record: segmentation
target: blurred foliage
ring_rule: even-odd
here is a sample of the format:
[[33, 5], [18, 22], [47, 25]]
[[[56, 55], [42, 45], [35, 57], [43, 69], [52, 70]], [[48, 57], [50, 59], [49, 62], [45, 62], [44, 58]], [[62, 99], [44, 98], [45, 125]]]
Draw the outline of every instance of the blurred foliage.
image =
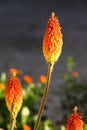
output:
[[[85, 81], [75, 69], [76, 69], [76, 63], [73, 57], [69, 56], [67, 59], [67, 73], [64, 74], [62, 78], [63, 78], [63, 82], [64, 90], [63, 88], [61, 99], [62, 97], [62, 107], [64, 114], [64, 120], [66, 120], [68, 115], [70, 114], [72, 109], [74, 106], [78, 106], [79, 110], [79, 113], [80, 111], [83, 115], [83, 118], [86, 123], [87, 121], [86, 117], [87, 113], [87, 81]], [[87, 129], [87, 125], [85, 125], [84, 130], [86, 130]]]

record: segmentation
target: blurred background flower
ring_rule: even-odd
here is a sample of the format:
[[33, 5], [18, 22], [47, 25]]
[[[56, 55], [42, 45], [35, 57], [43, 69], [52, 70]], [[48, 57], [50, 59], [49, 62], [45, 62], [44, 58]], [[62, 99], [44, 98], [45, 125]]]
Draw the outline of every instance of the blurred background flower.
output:
[[47, 80], [47, 77], [45, 75], [41, 75], [39, 78], [39, 81], [43, 84], [45, 84]]
[[33, 79], [28, 75], [24, 75], [23, 77], [23, 81], [28, 84], [33, 83]]
[[23, 126], [23, 130], [31, 130], [31, 129], [28, 125], [24, 124]]

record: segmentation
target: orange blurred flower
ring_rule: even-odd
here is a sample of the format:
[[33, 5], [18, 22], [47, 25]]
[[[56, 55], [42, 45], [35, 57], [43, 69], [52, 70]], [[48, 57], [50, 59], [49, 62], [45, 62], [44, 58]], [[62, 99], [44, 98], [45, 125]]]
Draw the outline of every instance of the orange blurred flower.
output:
[[47, 63], [49, 63], [53, 65], [54, 65], [54, 64], [58, 59], [61, 53], [63, 41], [62, 39], [62, 35], [60, 25], [57, 17], [56, 17], [54, 12], [52, 12], [52, 14], [49, 19], [47, 24], [46, 29], [43, 40], [43, 52], [44, 56], [46, 59]]
[[26, 75], [23, 77], [24, 82], [29, 84], [30, 83], [34, 82], [33, 81], [33, 80], [30, 76]]
[[22, 100], [23, 98], [21, 85], [19, 80], [15, 73], [10, 77], [9, 77], [6, 88], [5, 98], [7, 107], [10, 113], [14, 113], [15, 119], [20, 109], [22, 104]]
[[24, 124], [23, 126], [23, 130], [31, 130], [31, 129], [28, 125]]
[[39, 81], [44, 84], [46, 83], [47, 79], [48, 78], [44, 75], [42, 75], [39, 77]]
[[3, 90], [5, 86], [3, 83], [0, 83], [0, 90]]
[[83, 123], [82, 118], [82, 117], [80, 113], [77, 112], [77, 108], [78, 110], [77, 106], [74, 107], [74, 111], [68, 118], [68, 122], [66, 126], [66, 130], [83, 130], [84, 121]]
[[75, 79], [76, 78], [79, 76], [78, 72], [74, 71], [73, 70], [72, 75]]
[[19, 70], [18, 70], [15, 68], [10, 68], [9, 73], [10, 71], [10, 74], [16, 73], [16, 75], [19, 74]]

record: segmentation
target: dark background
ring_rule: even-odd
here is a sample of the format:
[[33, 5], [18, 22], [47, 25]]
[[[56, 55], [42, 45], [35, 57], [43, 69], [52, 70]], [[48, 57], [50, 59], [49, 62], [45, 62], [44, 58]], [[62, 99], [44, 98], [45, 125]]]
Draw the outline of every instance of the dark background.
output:
[[87, 0], [24, 0], [26, 1], [21, 0], [9, 1], [11, 0], [6, 1], [2, 0], [4, 1], [0, 1], [0, 73], [2, 72], [6, 72], [8, 73], [10, 68], [14, 67], [18, 69], [23, 71], [23, 74], [28, 74], [35, 80], [33, 81], [38, 81], [39, 76], [42, 74], [46, 74], [47, 69], [47, 65], [42, 52], [42, 45], [43, 37], [47, 21], [52, 11], [54, 11], [60, 22], [62, 29], [64, 45], [63, 46], [63, 50], [58, 62], [55, 65], [52, 77], [51, 85], [51, 89], [49, 91], [48, 101], [48, 105], [52, 104], [52, 102], [54, 103], [50, 108], [48, 114], [51, 119], [55, 115], [55, 119], [60, 117], [56, 117], [55, 109], [56, 111], [56, 108], [58, 113], [59, 111], [59, 97], [54, 95], [54, 90], [59, 91], [60, 89], [61, 76], [66, 72], [66, 60], [68, 56], [73, 56], [75, 59], [77, 63], [77, 69], [82, 76], [87, 79], [86, 77], [87, 73], [87, 19]]

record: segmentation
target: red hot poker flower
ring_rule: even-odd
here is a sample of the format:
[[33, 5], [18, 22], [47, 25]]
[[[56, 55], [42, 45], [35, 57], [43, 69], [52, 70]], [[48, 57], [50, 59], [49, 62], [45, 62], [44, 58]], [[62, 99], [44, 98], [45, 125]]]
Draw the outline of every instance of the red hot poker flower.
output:
[[6, 89], [6, 96], [5, 94], [6, 100], [6, 104], [7, 106], [9, 111], [11, 112], [13, 108], [14, 110], [15, 108], [15, 110], [18, 114], [18, 112], [21, 106], [22, 102], [22, 98], [23, 98], [22, 94], [22, 90], [19, 79], [17, 78], [19, 77], [13, 76], [9, 78], [8, 81]]
[[47, 81], [47, 77], [45, 75], [41, 75], [39, 78], [39, 81], [43, 84], [45, 84]]
[[79, 76], [78, 72], [74, 71], [73, 70], [72, 75], [74, 78], [78, 78]]
[[46, 84], [44, 90], [42, 101], [40, 107], [37, 118], [34, 128], [34, 130], [38, 130], [38, 128], [41, 118], [44, 107], [46, 100], [46, 98], [48, 93], [51, 77], [51, 73], [53, 69], [54, 64], [58, 59], [61, 53], [63, 41], [62, 40], [62, 35], [60, 25], [58, 20], [57, 17], [56, 17], [54, 12], [53, 11], [49, 19], [47, 24], [45, 33], [43, 39], [43, 53], [48, 65], [47, 79]]
[[11, 115], [12, 120], [16, 120], [17, 115], [20, 109], [22, 104], [22, 100], [23, 98], [21, 85], [19, 80], [17, 76], [16, 77], [16, 73], [12, 73], [14, 74], [9, 78], [7, 83], [5, 96], [6, 104], [7, 107]]
[[68, 118], [68, 122], [66, 126], [66, 130], [83, 130], [84, 121], [83, 123], [82, 118], [82, 117], [80, 113], [77, 112], [77, 106], [75, 106], [74, 109], [73, 115], [72, 113]]
[[44, 56], [46, 59], [47, 63], [49, 63], [53, 65], [54, 65], [54, 64], [58, 59], [61, 53], [62, 49], [62, 45], [63, 43], [61, 30], [59, 22], [57, 17], [56, 17], [54, 12], [52, 12], [52, 14], [49, 19], [47, 24], [45, 34], [43, 40], [43, 52]]
[[17, 76], [20, 72], [18, 71], [20, 70], [18, 70], [15, 68], [10, 68], [9, 73], [10, 71], [10, 74], [16, 73]]
[[24, 75], [23, 79], [25, 83], [29, 84], [32, 83], [33, 83], [33, 79], [29, 76], [28, 75]]

